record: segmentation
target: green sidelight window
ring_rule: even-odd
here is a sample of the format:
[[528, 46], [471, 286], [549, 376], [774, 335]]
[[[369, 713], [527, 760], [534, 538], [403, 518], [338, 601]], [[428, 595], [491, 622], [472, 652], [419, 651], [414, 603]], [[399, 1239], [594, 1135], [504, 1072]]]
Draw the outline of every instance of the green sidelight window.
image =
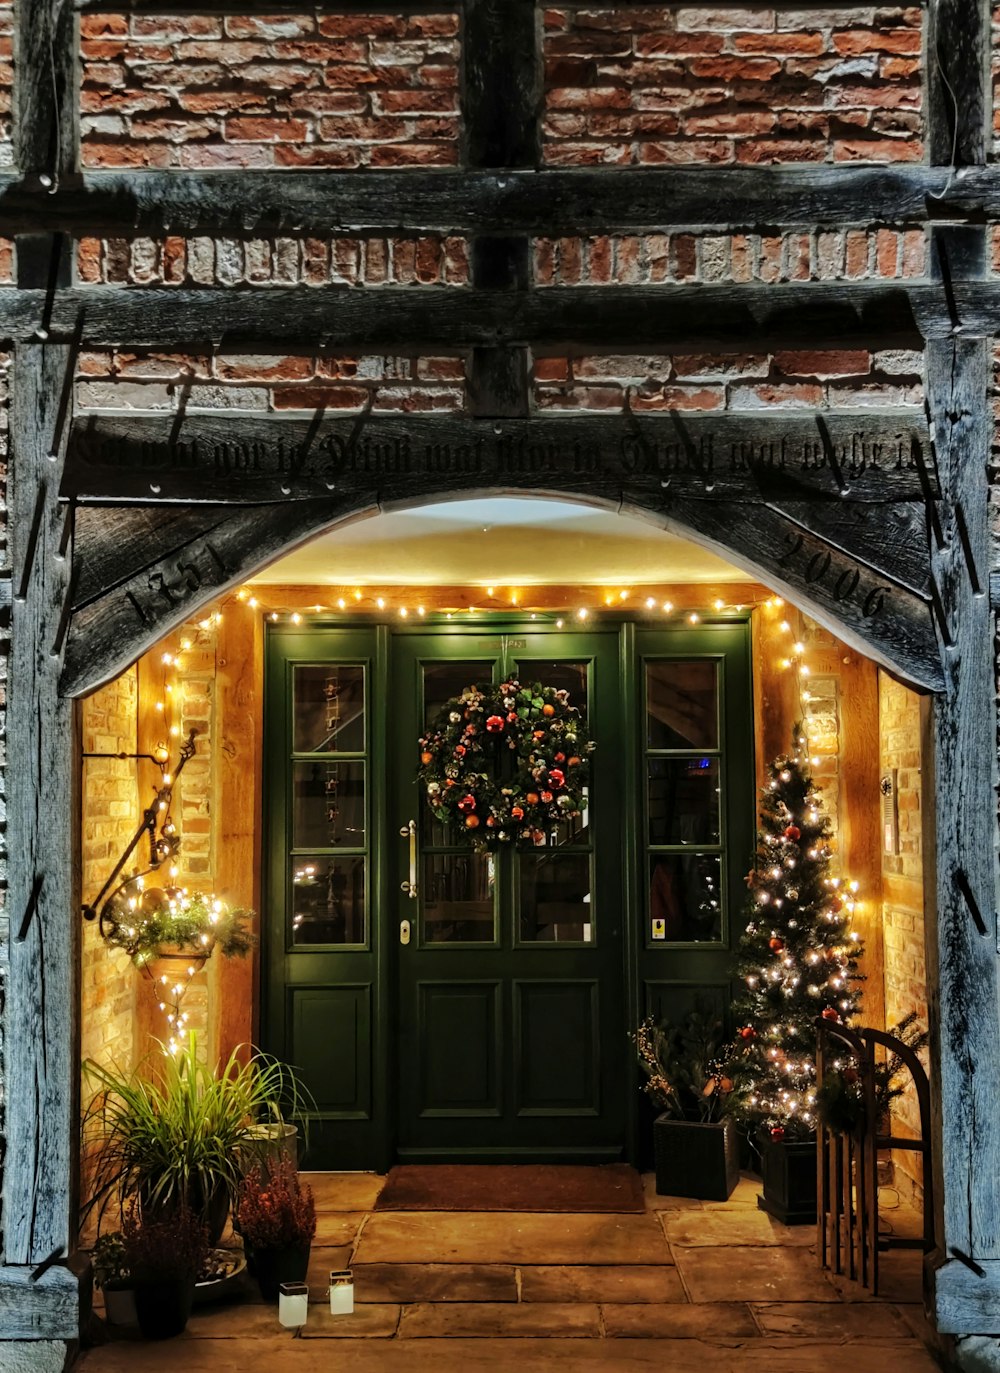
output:
[[287, 872], [289, 942], [296, 946], [363, 946], [367, 941], [369, 866], [368, 779], [369, 768], [365, 665], [332, 662], [320, 664], [295, 664], [292, 669], [292, 751], [290, 761], [291, 822]]
[[726, 939], [724, 786], [725, 762], [720, 725], [722, 660], [707, 658], [646, 658], [644, 665], [645, 738], [643, 754], [645, 867], [647, 875], [647, 939], [652, 945], [720, 943]]

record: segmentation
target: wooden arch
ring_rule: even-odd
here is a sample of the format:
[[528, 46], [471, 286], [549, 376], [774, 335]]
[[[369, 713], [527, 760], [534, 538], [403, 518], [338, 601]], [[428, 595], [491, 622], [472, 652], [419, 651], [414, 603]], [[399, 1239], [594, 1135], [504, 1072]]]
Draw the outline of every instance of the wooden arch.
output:
[[61, 495], [74, 507], [74, 584], [62, 692], [78, 696], [108, 680], [199, 607], [295, 545], [340, 522], [383, 509], [463, 496], [520, 492], [575, 498], [638, 515], [700, 541], [779, 589], [853, 645], [922, 689], [939, 689], [943, 677], [934, 623], [930, 544], [939, 494], [934, 459], [924, 426], [905, 410], [896, 414], [783, 417], [733, 414], [698, 420], [570, 417], [488, 420], [461, 415], [416, 421], [397, 417], [319, 422], [266, 418], [199, 417], [173, 427], [162, 419], [92, 417], [75, 422]]

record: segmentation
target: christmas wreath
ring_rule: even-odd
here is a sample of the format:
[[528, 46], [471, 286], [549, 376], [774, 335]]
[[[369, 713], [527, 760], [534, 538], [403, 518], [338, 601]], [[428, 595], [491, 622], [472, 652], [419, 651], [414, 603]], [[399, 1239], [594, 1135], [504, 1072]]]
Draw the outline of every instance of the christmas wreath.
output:
[[418, 775], [435, 818], [450, 825], [478, 850], [489, 850], [517, 841], [540, 845], [558, 824], [581, 815], [589, 772], [589, 755], [593, 749], [580, 710], [570, 704], [569, 692], [536, 683], [529, 686], [511, 678], [498, 685], [470, 686], [443, 706], [420, 741], [420, 766]]

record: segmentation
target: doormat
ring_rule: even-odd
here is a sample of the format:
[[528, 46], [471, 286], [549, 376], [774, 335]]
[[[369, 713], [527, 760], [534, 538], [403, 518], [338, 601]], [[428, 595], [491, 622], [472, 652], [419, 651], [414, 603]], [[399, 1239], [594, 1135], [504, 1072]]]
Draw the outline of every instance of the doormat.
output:
[[444, 1165], [397, 1165], [392, 1168], [374, 1207], [375, 1211], [431, 1211], [641, 1213], [645, 1208], [641, 1176], [627, 1164], [592, 1166], [570, 1165]]

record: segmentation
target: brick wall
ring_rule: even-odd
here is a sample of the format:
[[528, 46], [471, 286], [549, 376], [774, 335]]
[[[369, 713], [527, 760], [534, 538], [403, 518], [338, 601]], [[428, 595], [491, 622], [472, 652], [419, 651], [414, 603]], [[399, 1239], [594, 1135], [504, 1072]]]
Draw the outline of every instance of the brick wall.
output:
[[465, 365], [460, 357], [386, 357], [381, 355], [300, 357], [229, 352], [209, 356], [109, 351], [82, 353], [78, 361], [77, 402], [80, 408], [120, 408], [171, 411], [183, 404], [188, 411], [230, 409], [259, 412], [297, 410], [364, 410], [370, 404], [374, 412], [452, 410], [462, 407], [465, 394]]
[[[134, 1018], [136, 998], [145, 991], [127, 956], [107, 946], [101, 937], [97, 921], [83, 923], [81, 958], [81, 1056], [129, 1069], [135, 1057]], [[85, 901], [94, 900], [135, 831], [140, 812], [135, 761], [110, 757], [83, 759], [82, 802], [82, 892]], [[82, 707], [82, 740], [84, 752], [137, 752], [137, 675], [134, 668], [85, 700]]]
[[[441, 284], [458, 286], [469, 284], [467, 241], [459, 236], [426, 235], [415, 238], [356, 237], [248, 239], [195, 237], [82, 239], [77, 249], [76, 270], [78, 284], [199, 286], [204, 285], [286, 286], [301, 283], [315, 285], [330, 283], [357, 286]], [[0, 273], [4, 262], [3, 243], [0, 239]]]
[[922, 404], [922, 360], [919, 351], [887, 350], [871, 353], [861, 348], [848, 351], [800, 350], [769, 354], [623, 355], [536, 358], [534, 367], [535, 401], [540, 408], [620, 411], [627, 399], [632, 411], [756, 409], [834, 409], [864, 406], [916, 406]]
[[534, 248], [534, 279], [537, 286], [624, 284], [762, 282], [767, 284], [815, 280], [859, 280], [869, 278], [921, 278], [927, 273], [926, 231], [922, 228], [871, 227], [854, 229], [718, 234], [686, 232], [640, 235], [612, 235], [535, 240]]
[[546, 163], [561, 165], [626, 165], [836, 162], [915, 162], [923, 157], [921, 66], [922, 31], [920, 7], [799, 11], [752, 6], [723, 8], [644, 6], [614, 10], [547, 9], [543, 20], [546, 79], [543, 152]]
[[458, 153], [458, 14], [310, 14], [257, 17], [163, 16], [148, 14], [82, 16], [82, 161], [84, 166], [154, 168], [387, 167], [454, 164]]
[[[884, 673], [879, 672], [880, 768], [883, 774], [896, 767], [898, 773], [899, 854], [882, 854], [886, 1016], [889, 1029], [910, 1011], [917, 1010], [922, 1025], [926, 1027], [927, 993], [925, 950], [922, 826], [923, 789], [920, 708], [920, 698]], [[919, 1191], [923, 1181], [920, 1159], [902, 1150], [893, 1154], [898, 1183], [906, 1192]], [[895, 1104], [893, 1115], [894, 1132], [919, 1135], [919, 1117], [914, 1093], [908, 1093]]]

